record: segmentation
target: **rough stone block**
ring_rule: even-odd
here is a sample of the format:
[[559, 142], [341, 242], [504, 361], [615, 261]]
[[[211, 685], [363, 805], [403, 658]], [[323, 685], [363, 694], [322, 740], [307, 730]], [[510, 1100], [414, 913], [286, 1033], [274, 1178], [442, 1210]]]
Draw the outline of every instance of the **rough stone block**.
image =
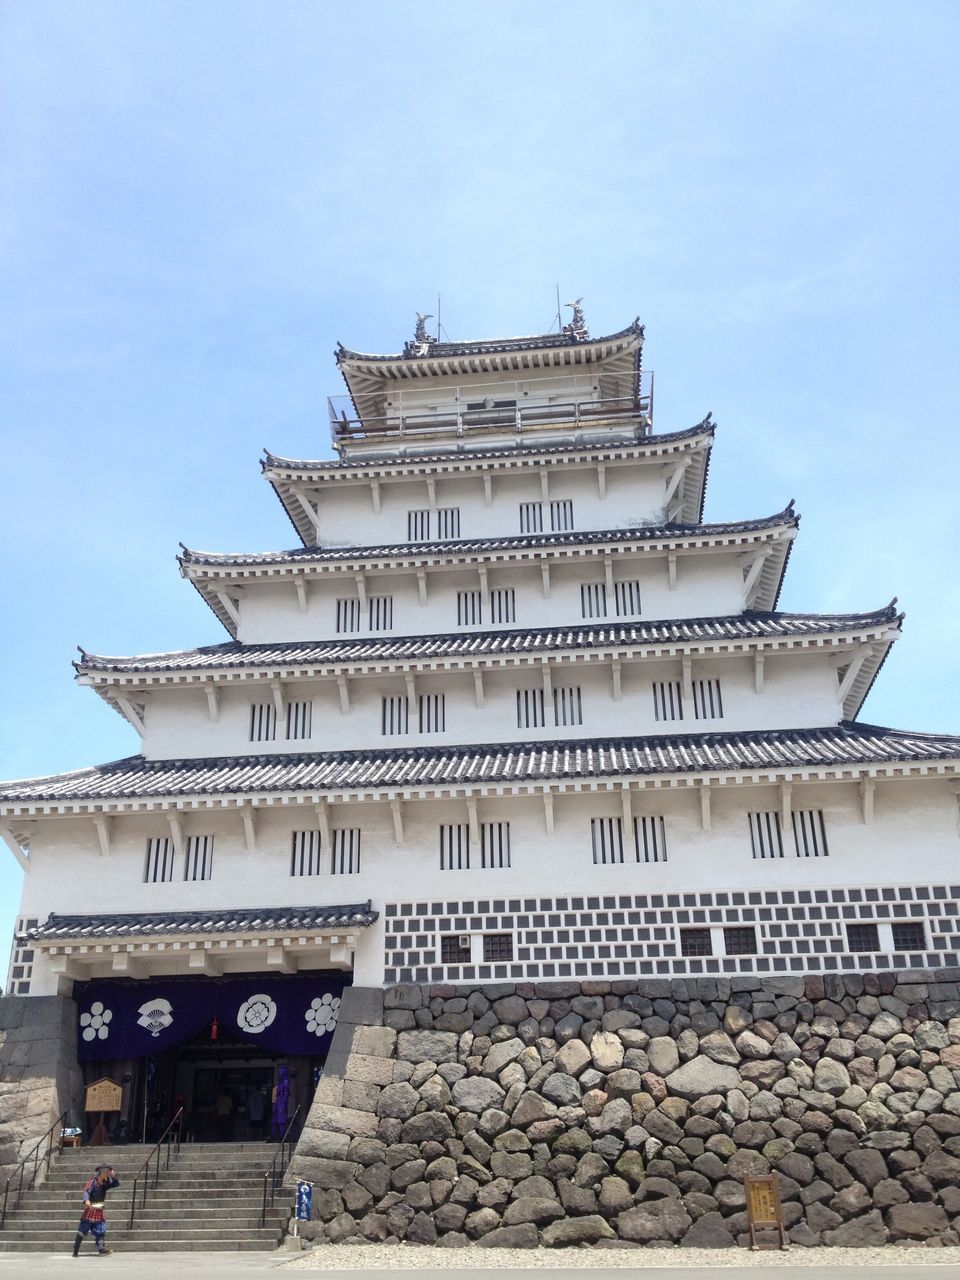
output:
[[324, 1104], [316, 1104], [311, 1107], [307, 1123], [310, 1128], [326, 1129], [351, 1136], [376, 1137], [378, 1125], [376, 1116], [370, 1112], [347, 1107]]

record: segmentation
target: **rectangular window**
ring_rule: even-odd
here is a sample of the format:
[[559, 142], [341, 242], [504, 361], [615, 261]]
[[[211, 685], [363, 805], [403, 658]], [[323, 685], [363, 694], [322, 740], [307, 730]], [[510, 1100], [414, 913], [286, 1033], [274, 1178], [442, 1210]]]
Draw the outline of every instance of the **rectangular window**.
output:
[[581, 614], [584, 619], [605, 618], [607, 613], [606, 584], [601, 582], [599, 583], [585, 583], [580, 585], [581, 603]]
[[919, 952], [925, 950], [926, 946], [925, 928], [922, 922], [893, 922], [892, 927], [892, 937], [894, 950], [898, 952]]
[[393, 736], [404, 735], [409, 732], [409, 702], [406, 695], [390, 695], [382, 698], [381, 729], [382, 736]]
[[641, 615], [641, 608], [640, 585], [639, 581], [621, 581], [615, 583], [615, 597], [616, 613], [618, 617], [636, 617]]
[[511, 934], [491, 934], [483, 936], [483, 958], [484, 962], [513, 961], [513, 938]]
[[480, 590], [457, 591], [457, 620], [459, 626], [482, 626], [482, 594]]
[[823, 812], [819, 810], [795, 810], [792, 815], [793, 831], [797, 858], [828, 857], [828, 849], [826, 839]]
[[408, 511], [408, 523], [407, 540], [411, 542], [426, 541], [430, 539], [430, 511], [425, 509]]
[[276, 707], [274, 702], [268, 703], [259, 703], [251, 705], [250, 728], [250, 741], [268, 741], [276, 739]]
[[725, 954], [729, 956], [756, 954], [757, 949], [755, 928], [751, 926], [747, 927], [740, 926], [724, 928], [724, 942]]
[[292, 832], [291, 867], [290, 876], [311, 876], [321, 874], [321, 847], [320, 832], [316, 830]]
[[653, 692], [655, 719], [659, 721], [683, 720], [683, 707], [680, 681], [659, 681], [653, 683]]
[[579, 725], [583, 724], [581, 687], [561, 687], [553, 689], [554, 716], [556, 726]]
[[345, 598], [336, 600], [336, 630], [338, 634], [357, 632], [360, 630], [360, 599]]
[[469, 825], [465, 823], [458, 824], [444, 824], [440, 826], [440, 870], [470, 870], [470, 846]]
[[144, 882], [149, 883], [169, 882], [173, 880], [174, 854], [173, 843], [170, 837], [148, 838], [146, 845], [146, 857], [144, 875]]
[[418, 708], [419, 730], [421, 734], [445, 733], [445, 694], [437, 694], [424, 694], [418, 695]]
[[469, 964], [471, 959], [470, 937], [466, 935], [447, 935], [440, 938], [440, 958], [442, 964], [450, 965]]
[[550, 503], [551, 521], [551, 531], [556, 532], [572, 531], [574, 527], [573, 500], [557, 500]]
[[505, 588], [491, 591], [490, 596], [490, 608], [491, 624], [496, 625], [506, 625], [516, 622], [516, 593], [514, 588]]
[[609, 818], [591, 818], [591, 835], [593, 862], [598, 865], [624, 862], [622, 820], [618, 816]]
[[665, 837], [665, 824], [663, 816], [642, 816], [634, 818], [634, 827], [636, 858], [637, 862], [647, 863], [666, 862], [668, 858]]
[[184, 879], [188, 881], [209, 880], [212, 876], [212, 867], [214, 836], [188, 836], [186, 844], [185, 869]]
[[875, 952], [880, 950], [877, 924], [867, 923], [865, 924], [847, 924], [847, 934], [848, 950], [855, 953], [860, 952]]
[[450, 507], [448, 508], [439, 508], [437, 513], [438, 529], [438, 538], [442, 540], [454, 540], [460, 538], [460, 507]]
[[288, 703], [286, 709], [286, 736], [288, 740], [296, 740], [309, 739], [312, 735], [312, 701], [299, 701]]
[[522, 689], [517, 691], [517, 720], [518, 728], [524, 729], [541, 727], [545, 726], [544, 699], [544, 689], [532, 689]]
[[485, 869], [504, 869], [511, 867], [510, 836], [510, 822], [492, 822], [480, 824], [481, 848], [481, 867]]
[[748, 813], [753, 859], [783, 858], [783, 847], [780, 814], [774, 811]]
[[685, 957], [708, 957], [712, 955], [712, 945], [711, 932], [709, 928], [683, 928], [679, 930], [680, 939], [681, 955]]
[[541, 533], [543, 529], [543, 502], [529, 502], [519, 504], [520, 522], [520, 533]]
[[719, 679], [697, 679], [692, 681], [693, 693], [694, 713], [696, 719], [714, 719], [723, 717], [723, 709]]
[[369, 630], [374, 631], [383, 631], [393, 629], [393, 596], [387, 596], [368, 597], [368, 608]]
[[336, 829], [331, 832], [332, 847], [331, 856], [331, 874], [337, 875], [360, 873], [360, 829]]

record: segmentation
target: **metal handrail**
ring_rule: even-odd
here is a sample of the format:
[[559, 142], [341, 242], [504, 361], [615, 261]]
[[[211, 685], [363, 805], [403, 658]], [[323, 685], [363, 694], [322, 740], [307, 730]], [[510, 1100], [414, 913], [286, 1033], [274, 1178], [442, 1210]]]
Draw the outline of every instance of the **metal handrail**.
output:
[[[149, 1166], [156, 1155], [156, 1167], [153, 1178], [153, 1187], [156, 1188], [160, 1179], [160, 1149], [166, 1142], [166, 1156], [163, 1169], [169, 1169], [171, 1153], [171, 1146], [175, 1144], [175, 1153], [179, 1154], [181, 1144], [182, 1124], [185, 1109], [181, 1106], [177, 1111], [141, 1166], [133, 1180], [127, 1230], [133, 1229], [137, 1207], [137, 1190], [141, 1177], [143, 1178], [141, 1208], [145, 1208], [150, 1184]], [[175, 1141], [171, 1132], [176, 1127]]]
[[[264, 1176], [262, 1207], [260, 1223], [261, 1227], [265, 1225], [268, 1206], [268, 1190], [269, 1192], [269, 1208], [274, 1206], [278, 1186], [282, 1179], [287, 1164], [292, 1156], [295, 1140], [289, 1136], [301, 1109], [299, 1104], [290, 1118], [280, 1142], [280, 1147], [268, 1172]], [[286, 1159], [283, 1159], [285, 1149], [289, 1144], [290, 1150]], [[280, 1169], [276, 1168], [280, 1161]]]
[[[48, 1173], [53, 1150], [53, 1134], [55, 1130], [64, 1128], [68, 1112], [64, 1111], [23, 1159], [8, 1179], [4, 1188], [2, 1207], [0, 1211], [0, 1229], [4, 1228], [8, 1211], [11, 1186], [15, 1179], [19, 1179], [15, 1202], [12, 1207], [14, 1211], [20, 1206], [24, 1188], [23, 1183], [27, 1164], [33, 1159], [33, 1172], [25, 1190], [31, 1190], [35, 1185], [41, 1162]], [[49, 1142], [45, 1156], [41, 1157], [39, 1151], [44, 1142]]]

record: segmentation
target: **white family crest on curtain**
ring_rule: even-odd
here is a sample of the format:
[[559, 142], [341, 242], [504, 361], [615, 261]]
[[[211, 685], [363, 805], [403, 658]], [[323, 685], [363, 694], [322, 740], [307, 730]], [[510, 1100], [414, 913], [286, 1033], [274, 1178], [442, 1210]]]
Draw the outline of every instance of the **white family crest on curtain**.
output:
[[251, 1034], [259, 1034], [272, 1024], [277, 1014], [277, 1005], [271, 997], [262, 993], [252, 995], [240, 1006], [237, 1016], [237, 1023], [240, 1029]]
[[106, 1040], [109, 1034], [109, 1024], [112, 1018], [112, 1010], [105, 1008], [101, 1001], [94, 1001], [91, 1005], [89, 1011], [83, 1012], [80, 1016], [80, 1024], [83, 1029], [82, 1034], [83, 1039], [89, 1042], [95, 1039]]
[[149, 1030], [153, 1037], [158, 1037], [160, 1033], [173, 1023], [173, 1011], [171, 1003], [166, 998], [155, 998], [149, 1000], [139, 1007], [138, 1012], [141, 1016], [137, 1020], [138, 1024]]
[[319, 1037], [333, 1031], [338, 1021], [341, 998], [333, 996], [328, 992], [321, 997], [313, 999], [309, 1007], [304, 1014], [306, 1022], [306, 1031]]

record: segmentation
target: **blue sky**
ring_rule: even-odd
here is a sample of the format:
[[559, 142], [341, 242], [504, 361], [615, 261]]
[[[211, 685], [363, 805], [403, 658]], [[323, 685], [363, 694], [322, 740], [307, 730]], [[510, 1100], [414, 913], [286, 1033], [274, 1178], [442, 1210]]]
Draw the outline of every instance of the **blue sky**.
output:
[[[617, 330], [639, 312], [647, 327], [646, 363], [657, 372], [656, 429], [683, 429], [712, 409], [719, 424], [706, 515], [715, 520], [771, 514], [795, 496], [803, 518], [781, 607], [823, 612], [878, 607], [897, 594], [908, 615], [904, 634], [864, 709], [864, 720], [921, 730], [960, 731], [956, 533], [957, 164], [959, 7], [952, 3], [650, 3], [385, 3], [339, 6], [289, 0], [146, 4], [12, 0], [0, 8], [0, 410], [6, 472], [1, 509], [4, 688], [0, 703], [0, 777], [11, 778], [71, 769], [137, 752], [133, 730], [70, 676], [75, 646], [121, 655], [223, 640], [218, 622], [176, 571], [177, 543], [226, 551], [289, 546], [292, 532], [256, 465], [262, 447], [291, 456], [328, 456], [325, 395], [342, 391], [331, 354], [337, 338], [363, 351], [395, 351], [441, 292], [444, 329], [454, 338], [542, 332], [553, 322], [555, 282], [565, 298], [581, 295], [593, 333]], [[0, 954], [4, 954], [19, 894], [19, 870], [0, 849]], [[96, 910], [95, 885], [75, 909]]]

